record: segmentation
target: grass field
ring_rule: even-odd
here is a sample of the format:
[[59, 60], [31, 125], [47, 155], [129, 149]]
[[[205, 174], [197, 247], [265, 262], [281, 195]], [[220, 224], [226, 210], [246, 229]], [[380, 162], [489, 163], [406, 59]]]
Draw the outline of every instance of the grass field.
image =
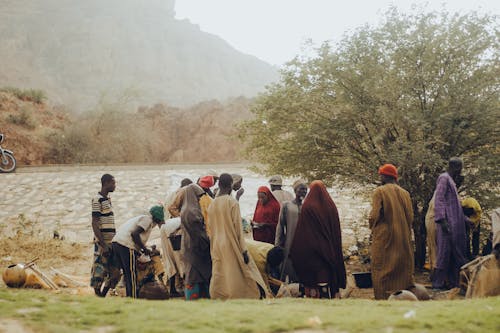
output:
[[93, 296], [80, 296], [60, 294], [37, 290], [17, 290], [0, 288], [0, 331], [8, 329], [17, 331], [38, 332], [237, 332], [287, 332], [294, 331], [311, 332], [406, 332], [410, 331], [425, 332], [500, 332], [500, 297], [477, 300], [434, 301], [422, 302], [379, 302], [367, 300], [350, 300], [330, 301], [303, 299], [284, 299], [253, 301], [246, 300], [220, 301], [207, 300], [188, 302], [181, 300], [155, 301], [137, 300], [115, 297], [100, 299]]

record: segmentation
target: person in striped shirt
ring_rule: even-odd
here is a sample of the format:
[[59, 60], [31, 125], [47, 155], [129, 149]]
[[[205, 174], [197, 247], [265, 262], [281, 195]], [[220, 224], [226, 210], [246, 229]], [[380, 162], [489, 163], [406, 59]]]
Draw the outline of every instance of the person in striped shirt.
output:
[[119, 281], [121, 275], [119, 266], [115, 257], [112, 252], [111, 242], [116, 233], [113, 210], [109, 193], [114, 191], [116, 187], [115, 178], [109, 174], [104, 174], [101, 178], [101, 189], [96, 196], [92, 197], [92, 227], [94, 235], [94, 259], [91, 274], [91, 287], [93, 287], [96, 295], [101, 297], [105, 297], [109, 289], [113, 289]]

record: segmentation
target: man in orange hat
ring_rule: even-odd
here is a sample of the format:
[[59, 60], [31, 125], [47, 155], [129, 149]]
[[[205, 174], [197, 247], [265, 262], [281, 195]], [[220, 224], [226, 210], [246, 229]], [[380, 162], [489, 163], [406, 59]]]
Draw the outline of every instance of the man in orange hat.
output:
[[411, 240], [411, 226], [413, 219], [413, 211], [411, 199], [409, 193], [397, 184], [398, 173], [396, 167], [391, 164], [385, 164], [378, 169], [382, 185], [373, 192], [372, 207], [369, 217], [369, 225], [372, 232], [371, 261], [372, 280], [376, 299], [387, 299], [391, 291], [407, 289], [414, 286], [414, 258]]

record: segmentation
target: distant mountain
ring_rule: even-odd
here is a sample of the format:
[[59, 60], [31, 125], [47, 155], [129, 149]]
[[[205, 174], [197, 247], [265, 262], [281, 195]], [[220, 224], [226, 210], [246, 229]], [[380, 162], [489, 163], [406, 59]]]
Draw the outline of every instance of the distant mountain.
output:
[[107, 97], [122, 96], [125, 91], [134, 92], [138, 104], [149, 105], [160, 102], [178, 106], [187, 106], [204, 100], [219, 99], [242, 95], [250, 97], [255, 95], [278, 77], [277, 69], [253, 56], [241, 53], [217, 36], [203, 32], [195, 25], [186, 20], [175, 20], [175, 0], [0, 0], [0, 86], [41, 89], [47, 92], [50, 100], [67, 105], [72, 109], [83, 110], [94, 106], [103, 95]]

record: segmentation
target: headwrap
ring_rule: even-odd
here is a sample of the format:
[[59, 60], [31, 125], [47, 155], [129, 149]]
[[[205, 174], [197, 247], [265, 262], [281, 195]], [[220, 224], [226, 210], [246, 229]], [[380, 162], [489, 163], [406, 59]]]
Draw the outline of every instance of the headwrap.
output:
[[307, 182], [306, 181], [302, 179], [299, 179], [295, 181], [292, 186], [294, 190], [295, 191], [300, 185], [304, 185], [307, 186]]
[[218, 179], [219, 175], [215, 170], [212, 169], [208, 171], [207, 174], [207, 175], [215, 177], [217, 177]]
[[[310, 183], [310, 192], [304, 201], [300, 212], [294, 237], [290, 250], [290, 257], [292, 260], [294, 268], [301, 282], [308, 287], [315, 287], [319, 283], [328, 282], [335, 292], [346, 286], [346, 272], [343, 258], [341, 232], [339, 217], [337, 208], [326, 188], [322, 181], [317, 180]], [[320, 276], [326, 273], [326, 276]]]
[[214, 186], [215, 182], [214, 181], [214, 177], [210, 175], [202, 177], [201, 177], [198, 183], [200, 187], [204, 188], [205, 189], [209, 188], [213, 186]]
[[265, 242], [272, 244], [274, 244], [275, 237], [276, 227], [278, 223], [280, 210], [280, 204], [274, 196], [271, 191], [267, 186], [262, 186], [258, 188], [258, 193], [265, 193], [269, 199], [265, 206], [259, 199], [257, 202], [253, 218], [253, 222], [261, 225], [261, 227], [257, 229], [253, 229], [253, 234], [254, 240]]
[[477, 226], [481, 219], [482, 211], [481, 207], [477, 200], [471, 197], [468, 197], [461, 201], [462, 208], [470, 208], [474, 210], [474, 212], [469, 218], [474, 225]]
[[233, 180], [233, 184], [234, 184], [242, 180], [242, 176], [238, 174], [231, 174], [231, 176]]
[[163, 206], [160, 206], [159, 205], [151, 207], [150, 211], [149, 211], [153, 218], [155, 218], [155, 219], [163, 222], [164, 220], [164, 210]]
[[392, 177], [397, 180], [398, 176], [397, 168], [394, 165], [390, 164], [385, 164], [381, 166], [378, 171], [379, 175], [384, 175]]
[[282, 177], [278, 175], [276, 175], [272, 176], [269, 180], [269, 184], [272, 185], [276, 185], [281, 186], [282, 184]]

